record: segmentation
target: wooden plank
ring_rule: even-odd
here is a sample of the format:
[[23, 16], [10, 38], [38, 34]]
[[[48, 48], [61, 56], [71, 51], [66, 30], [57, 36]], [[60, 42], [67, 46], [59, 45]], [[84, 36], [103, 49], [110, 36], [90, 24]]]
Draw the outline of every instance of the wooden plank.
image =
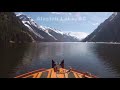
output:
[[56, 75], [56, 71], [55, 73], [53, 68], [51, 71], [52, 71], [51, 76], [51, 78], [57, 78]]
[[22, 77], [23, 78], [33, 78], [33, 75], [28, 75], [30, 76]]
[[58, 74], [58, 78], [64, 78], [65, 77], [64, 74]]
[[42, 73], [43, 72], [39, 72], [36, 78], [40, 78]]
[[65, 77], [64, 73], [65, 75], [63, 68], [60, 68], [60, 73], [58, 75], [59, 78], [64, 78]]
[[74, 76], [77, 78], [79, 78], [77, 74], [78, 73], [73, 72]]
[[43, 71], [40, 77], [41, 78], [47, 78], [48, 74], [48, 71], [44, 71], [44, 73]]
[[46, 70], [44, 69], [45, 70], [41, 69], [40, 69], [33, 71], [30, 72], [22, 75], [20, 75], [14, 78], [40, 78], [42, 76], [44, 78], [93, 78], [93, 77], [80, 72], [78, 72], [74, 70], [70, 71], [72, 72], [66, 72], [69, 70], [62, 68], [60, 68], [60, 72], [56, 73], [55, 71], [54, 73], [54, 68], [51, 68]]
[[32, 74], [45, 70], [44, 68], [40, 68], [42, 69], [35, 70], [21, 75], [19, 75], [13, 78], [23, 78]]
[[68, 78], [68, 74], [66, 72], [65, 74], [65, 78]]
[[33, 78], [36, 78], [37, 77], [39, 73], [35, 73], [34, 75], [33, 73]]
[[63, 69], [64, 74], [64, 78], [68, 78], [68, 74], [66, 69]]
[[82, 74], [77, 73], [78, 77], [81, 78], [82, 78]]
[[49, 72], [47, 78], [50, 78], [51, 77], [52, 69], [49, 69], [48, 72]]
[[92, 77], [85, 75], [79, 73], [79, 75], [78, 73], [79, 78], [92, 78]]
[[34, 78], [39, 74], [37, 73], [29, 75], [22, 77], [23, 78]]

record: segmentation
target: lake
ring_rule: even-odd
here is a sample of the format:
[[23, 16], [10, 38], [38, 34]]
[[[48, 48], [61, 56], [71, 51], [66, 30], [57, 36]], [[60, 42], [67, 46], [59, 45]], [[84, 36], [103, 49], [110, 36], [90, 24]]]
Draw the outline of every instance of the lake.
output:
[[16, 76], [17, 75], [25, 73], [29, 71], [30, 71], [41, 68], [51, 68], [51, 60], [57, 61], [59, 62], [63, 60], [64, 58], [65, 63], [65, 67], [68, 68], [70, 66], [78, 70], [85, 72], [89, 72], [101, 78], [116, 78], [120, 77], [120, 44], [116, 44], [100, 43], [92, 43], [74, 42], [42, 42], [40, 43], [36, 43], [22, 44], [16, 45], [12, 44], [8, 46], [1, 46], [0, 44], [0, 78], [11, 78]]

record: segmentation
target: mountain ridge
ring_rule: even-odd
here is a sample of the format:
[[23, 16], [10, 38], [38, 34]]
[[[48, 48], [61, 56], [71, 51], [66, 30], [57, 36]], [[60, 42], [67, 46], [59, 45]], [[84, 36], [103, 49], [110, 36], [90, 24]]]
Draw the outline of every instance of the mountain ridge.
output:
[[111, 16], [102, 23], [90, 34], [85, 38], [81, 41], [86, 42], [120, 42], [120, 12], [114, 12]]
[[17, 17], [20, 18], [23, 23], [30, 31], [31, 32], [33, 32], [39, 39], [36, 40], [39, 41], [46, 41], [61, 42], [72, 42], [81, 41], [79, 39], [74, 36], [71, 36], [65, 33], [61, 32], [61, 31], [54, 28], [46, 27], [47, 26], [38, 25], [32, 18], [25, 16], [27, 15], [20, 14], [18, 15], [16, 14]]

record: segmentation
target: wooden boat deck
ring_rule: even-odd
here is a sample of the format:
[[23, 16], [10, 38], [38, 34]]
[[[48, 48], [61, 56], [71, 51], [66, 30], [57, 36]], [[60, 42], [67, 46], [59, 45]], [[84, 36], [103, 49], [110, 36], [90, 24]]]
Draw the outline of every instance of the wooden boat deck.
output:
[[22, 75], [20, 75], [14, 78], [96, 78], [93, 76], [91, 76], [87, 74], [81, 73], [73, 70], [70, 72], [66, 72], [69, 70], [62, 68], [60, 68], [60, 72], [58, 73], [53, 71], [55, 70], [52, 68], [46, 70], [45, 69], [41, 69], [30, 72]]

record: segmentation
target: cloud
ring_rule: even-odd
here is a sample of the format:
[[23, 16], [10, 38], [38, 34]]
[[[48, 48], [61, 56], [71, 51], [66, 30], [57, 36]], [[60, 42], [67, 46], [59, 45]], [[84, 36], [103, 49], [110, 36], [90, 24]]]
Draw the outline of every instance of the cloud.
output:
[[51, 14], [63, 14], [60, 12], [51, 12]]
[[100, 24], [98, 23], [92, 23], [93, 26], [98, 26]]
[[68, 12], [51, 12], [51, 14], [60, 15], [72, 15], [72, 13]]
[[88, 20], [87, 21], [88, 24], [96, 27], [96, 26], [100, 25], [101, 22], [96, 22]]
[[72, 15], [72, 16], [80, 21], [86, 21], [87, 18], [84, 14], [83, 16], [81, 12], [74, 12]]
[[73, 15], [76, 17], [80, 17], [80, 12], [77, 12]]

